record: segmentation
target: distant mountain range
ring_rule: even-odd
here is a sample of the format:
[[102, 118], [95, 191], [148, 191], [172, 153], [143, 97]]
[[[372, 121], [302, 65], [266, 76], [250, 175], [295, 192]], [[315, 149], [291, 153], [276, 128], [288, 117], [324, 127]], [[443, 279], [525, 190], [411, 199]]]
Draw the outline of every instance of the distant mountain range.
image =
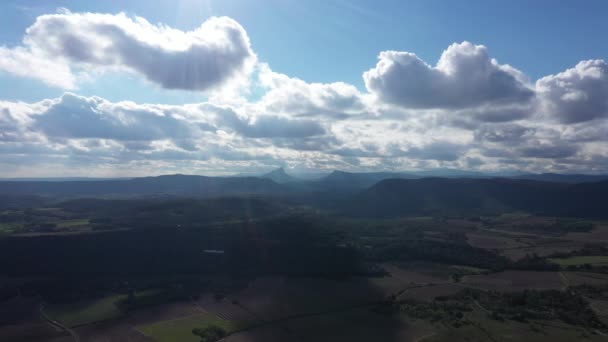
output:
[[330, 174], [318, 180], [317, 183], [333, 189], [340, 188], [357, 188], [362, 189], [367, 188], [383, 180], [390, 179], [407, 179], [438, 178], [463, 178], [480, 179], [503, 178], [527, 180], [532, 180], [562, 183], [578, 183], [595, 182], [608, 180], [608, 175], [561, 174], [548, 173], [540, 174], [506, 174], [494, 173], [496, 174], [446, 169], [439, 169], [437, 170], [402, 172], [383, 172], [355, 173], [340, 171], [334, 171]]
[[342, 210], [350, 215], [376, 217], [391, 217], [416, 215], [482, 215], [513, 211], [521, 211], [544, 215], [591, 217], [608, 218], [608, 203], [605, 199], [608, 192], [608, 181], [573, 184], [500, 178], [486, 179], [473, 179], [426, 178], [422, 179], [389, 179], [381, 181], [356, 195], [342, 205]]
[[27, 195], [70, 196], [147, 195], [181, 195], [218, 196], [242, 194], [263, 194], [283, 191], [283, 187], [271, 180], [255, 177], [213, 177], [186, 175], [168, 175], [164, 176], [135, 178], [131, 179], [111, 180], [81, 181], [0, 181], [0, 195]]
[[[282, 167], [263, 174], [245, 173], [227, 177], [218, 177], [187, 175], [170, 175], [158, 177], [199, 177], [209, 179], [223, 179], [230, 178], [235, 179], [258, 178], [268, 179], [280, 184], [300, 182], [309, 183], [316, 183], [316, 185], [324, 185], [330, 188], [366, 188], [384, 179], [416, 179], [433, 177], [448, 178], [477, 178], [481, 179], [494, 178], [505, 178], [565, 183], [582, 183], [608, 180], [608, 175], [568, 174], [546, 173], [536, 174], [514, 173], [486, 173], [453, 169], [439, 169], [420, 171], [390, 172], [351, 172], [336, 170], [324, 175], [320, 174], [313, 176], [293, 176]], [[97, 181], [111, 181], [156, 178], [150, 177], [137, 178], [133, 177], [111, 178], [77, 177], [56, 177], [40, 178], [30, 177], [28, 178], [0, 178], [0, 182], [74, 182]]]
[[409, 178], [408, 175], [400, 173], [383, 172], [369, 173], [353, 173], [341, 171], [333, 171], [332, 173], [318, 181], [318, 183], [330, 189], [341, 188], [366, 188], [382, 180], [386, 179]]
[[546, 173], [541, 174], [527, 174], [511, 177], [517, 179], [522, 179], [543, 181], [565, 183], [577, 183], [596, 182], [608, 180], [608, 175], [596, 175], [574, 174], [564, 174]]
[[16, 177], [11, 178], [0, 178], [0, 182], [3, 181], [17, 181], [21, 182], [26, 181], [28, 182], [33, 181], [56, 182], [61, 182], [82, 181], [96, 181], [119, 180], [125, 180], [134, 178], [132, 177], [127, 177], [107, 178], [85, 177], [22, 177], [24, 178]]
[[21, 206], [25, 204], [19, 198], [41, 196], [53, 199], [92, 197], [173, 196], [220, 197], [240, 195], [266, 195], [303, 204], [341, 211], [349, 215], [391, 217], [396, 216], [449, 214], [468, 215], [487, 214], [518, 210], [540, 214], [566, 216], [608, 217], [608, 176], [547, 174], [519, 175], [508, 178], [495, 178], [485, 175], [457, 172], [444, 172], [444, 177], [424, 177], [429, 173], [354, 173], [335, 171], [319, 180], [302, 180], [288, 174], [281, 168], [259, 177], [212, 177], [188, 175], [172, 175], [129, 179], [54, 181], [0, 181], [0, 199]]

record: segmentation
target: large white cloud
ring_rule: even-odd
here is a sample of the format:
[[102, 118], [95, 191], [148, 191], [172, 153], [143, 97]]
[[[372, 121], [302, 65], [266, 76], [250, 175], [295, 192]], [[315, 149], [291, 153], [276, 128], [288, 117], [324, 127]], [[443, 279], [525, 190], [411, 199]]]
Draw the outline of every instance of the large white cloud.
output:
[[326, 132], [321, 124], [313, 120], [303, 119], [295, 119], [288, 116], [272, 114], [268, 115], [258, 115], [246, 117], [237, 113], [231, 107], [220, 107], [209, 104], [200, 106], [205, 110], [216, 114], [214, 121], [219, 128], [228, 128], [246, 137], [257, 138], [282, 138], [286, 137], [297, 138], [301, 138], [322, 135]]
[[579, 63], [573, 68], [557, 74], [544, 77], [537, 81], [536, 88], [544, 106], [544, 110], [548, 116], [552, 117], [563, 123], [569, 124], [587, 121], [600, 118], [608, 118], [608, 64], [603, 60], [587, 60]]
[[68, 65], [53, 58], [50, 58], [39, 53], [35, 54], [30, 50], [22, 47], [10, 48], [0, 46], [0, 71], [4, 71], [16, 75], [15, 76], [39, 79], [50, 85], [57, 86], [64, 89], [74, 89], [76, 86], [76, 78], [72, 73]]
[[15, 130], [24, 126], [30, 130], [40, 132], [50, 139], [107, 139], [133, 142], [137, 141], [172, 140], [183, 149], [194, 149], [189, 141], [199, 139], [207, 132], [224, 131], [250, 138], [304, 138], [326, 134], [323, 126], [313, 120], [299, 119], [276, 115], [261, 115], [249, 116], [236, 113], [234, 109], [229, 107], [221, 107], [207, 103], [199, 104], [177, 105], [139, 104], [125, 101], [114, 103], [98, 97], [85, 97], [67, 93], [60, 98], [43, 101], [28, 108], [22, 124], [18, 124], [10, 114], [9, 109], [0, 107], [0, 126], [4, 125]]
[[97, 97], [88, 98], [70, 94], [66, 94], [60, 98], [48, 101], [49, 106], [33, 118], [32, 129], [41, 130], [47, 137], [60, 138], [93, 138], [123, 140], [155, 140], [179, 137], [184, 138], [191, 138], [197, 133], [197, 122], [189, 122], [184, 119], [170, 107], [163, 110], [162, 106], [152, 106], [138, 105], [126, 102], [115, 104]]
[[311, 83], [276, 72], [272, 71], [268, 65], [261, 63], [259, 70], [259, 84], [267, 90], [260, 102], [261, 110], [288, 114], [292, 116], [331, 117], [335, 119], [341, 119], [355, 115], [362, 114], [367, 110], [365, 97], [355, 86], [343, 82], [325, 83]]
[[284, 126], [302, 141], [319, 138], [310, 136], [324, 133], [323, 128], [308, 120], [296, 120], [284, 117], [270, 116], [250, 117], [233, 113], [233, 120], [225, 120], [224, 116], [230, 109], [218, 107], [208, 103], [174, 106], [125, 102], [114, 103], [98, 97], [85, 97], [67, 93], [62, 97], [30, 104], [10, 102], [0, 102], [0, 127], [5, 128], [0, 143], [0, 165], [5, 176], [9, 171], [21, 176], [26, 165], [32, 169], [27, 174], [34, 174], [42, 166], [51, 174], [80, 173], [88, 169], [87, 174], [111, 175], [113, 170], [121, 169], [130, 174], [160, 173], [175, 172], [217, 173], [250, 168], [266, 168], [268, 164], [278, 165], [279, 161], [296, 157], [288, 151], [276, 151], [273, 139], [284, 139]]
[[4, 47], [0, 48], [0, 69], [17, 74], [41, 79], [50, 84], [67, 88], [74, 88], [74, 70], [91, 68], [101, 70], [125, 70], [139, 74], [148, 80], [168, 89], [207, 90], [223, 84], [232, 78], [251, 71], [256, 58], [251, 48], [247, 33], [235, 20], [225, 17], [210, 18], [197, 29], [190, 31], [182, 31], [162, 25], [154, 25], [140, 17], [130, 17], [122, 13], [118, 14], [76, 13], [67, 12], [39, 16], [33, 25], [27, 29], [22, 46], [11, 49]]
[[464, 42], [459, 44], [453, 44], [444, 51], [436, 66], [430, 66], [413, 53], [396, 51], [384, 51], [380, 53], [378, 65], [363, 74], [367, 89], [385, 101], [408, 108], [460, 108], [473, 107], [485, 104], [505, 104], [526, 102], [533, 96], [533, 92], [528, 86], [522, 73], [507, 65], [502, 65], [490, 57], [485, 46]]
[[[68, 94], [34, 103], [0, 101], [0, 174], [21, 174], [28, 170], [54, 170], [59, 174], [69, 169], [74, 175], [90, 169], [104, 176], [120, 168], [126, 174], [181, 172], [206, 173], [266, 170], [272, 164], [312, 169], [379, 170], [402, 170], [420, 168], [464, 168], [490, 171], [509, 169], [532, 171], [608, 171], [608, 90], [607, 63], [601, 60], [580, 62], [577, 66], [530, 84], [520, 71], [492, 59], [484, 46], [465, 42], [447, 47], [436, 66], [430, 66], [410, 52], [382, 51], [377, 66], [363, 74], [367, 92], [345, 82], [313, 83], [273, 71], [267, 64], [259, 63], [244, 29], [231, 18], [212, 18], [196, 30], [187, 32], [149, 23], [138, 16], [65, 13], [41, 16], [27, 31], [20, 47], [0, 47], [0, 69], [19, 76], [34, 77], [64, 88], [76, 88], [81, 72], [95, 78], [96, 71], [117, 70], [138, 74], [163, 87], [190, 90], [210, 90], [208, 102], [177, 105], [114, 102], [98, 97]], [[242, 93], [241, 84], [252, 86]]]
[[156, 170], [160, 173], [173, 172], [217, 172], [263, 170], [272, 165], [287, 165], [314, 168], [336, 168], [350, 170], [400, 170], [416, 168], [470, 168], [490, 171], [514, 168], [531, 171], [602, 171], [591, 161], [608, 159], [608, 145], [601, 135], [601, 125], [580, 123], [575, 125], [543, 122], [536, 118], [528, 118], [514, 122], [484, 122], [460, 127], [432, 117], [454, 115], [443, 111], [433, 114], [387, 117], [350, 116], [345, 119], [325, 119], [321, 121], [298, 118], [275, 112], [257, 113], [246, 110], [256, 104], [248, 104], [241, 107], [220, 106], [209, 103], [180, 105], [142, 104], [130, 102], [113, 102], [97, 97], [85, 97], [67, 93], [62, 97], [34, 103], [0, 101], [0, 164], [6, 172], [23, 172], [24, 165], [60, 170], [68, 167], [71, 172], [88, 168], [106, 172], [114, 168], [129, 169], [128, 174], [141, 174], [138, 169], [143, 168]]

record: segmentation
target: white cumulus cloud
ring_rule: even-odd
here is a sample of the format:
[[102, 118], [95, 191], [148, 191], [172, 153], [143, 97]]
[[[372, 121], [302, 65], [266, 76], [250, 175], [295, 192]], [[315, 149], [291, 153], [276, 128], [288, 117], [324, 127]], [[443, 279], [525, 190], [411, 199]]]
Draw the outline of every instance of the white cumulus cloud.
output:
[[214, 17], [207, 20], [197, 30], [183, 31], [163, 25], [154, 25], [141, 17], [130, 17], [123, 13], [116, 14], [80, 13], [64, 12], [39, 16], [33, 25], [28, 28], [23, 39], [23, 45], [12, 48], [0, 47], [0, 69], [17, 75], [40, 79], [52, 85], [70, 89], [75, 87], [75, 71], [91, 69], [102, 70], [124, 70], [135, 73], [164, 88], [203, 91], [222, 85], [231, 79], [247, 74], [252, 70], [256, 57], [251, 48], [248, 35], [238, 22], [228, 17]]
[[367, 89], [384, 101], [408, 108], [461, 108], [474, 107], [485, 104], [505, 104], [526, 102], [534, 95], [521, 72], [507, 65], [502, 65], [490, 57], [485, 46], [464, 42], [459, 44], [453, 44], [444, 51], [436, 66], [429, 65], [413, 53], [396, 51], [384, 51], [380, 53], [378, 65], [363, 74]]
[[547, 115], [567, 124], [577, 123], [602, 118], [608, 118], [608, 63], [603, 60], [588, 60], [579, 62], [575, 67], [554, 75], [544, 77], [537, 81], [536, 87]]

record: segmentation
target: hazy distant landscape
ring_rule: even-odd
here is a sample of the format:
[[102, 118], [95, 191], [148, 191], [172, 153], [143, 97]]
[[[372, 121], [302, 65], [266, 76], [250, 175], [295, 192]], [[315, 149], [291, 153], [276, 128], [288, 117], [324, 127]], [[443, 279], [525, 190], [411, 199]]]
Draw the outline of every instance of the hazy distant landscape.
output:
[[207, 341], [199, 335], [218, 330], [224, 341], [400, 341], [508, 340], [512, 338], [549, 341], [602, 340], [608, 332], [608, 204], [603, 200], [608, 184], [597, 177], [541, 175], [505, 178], [486, 176], [427, 177], [387, 173], [377, 174], [334, 172], [315, 180], [302, 180], [280, 169], [254, 177], [212, 177], [177, 175], [113, 180], [25, 180], [0, 182], [0, 265], [1, 274], [0, 334], [1, 340], [46, 341]]
[[608, 3], [604, 0], [121, 0], [0, 0], [0, 342], [597, 342], [608, 340]]

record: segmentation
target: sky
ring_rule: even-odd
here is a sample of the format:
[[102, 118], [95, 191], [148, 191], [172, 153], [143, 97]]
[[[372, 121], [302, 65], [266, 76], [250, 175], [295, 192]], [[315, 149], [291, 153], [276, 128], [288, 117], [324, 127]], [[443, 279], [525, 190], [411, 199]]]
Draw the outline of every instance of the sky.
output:
[[29, 0], [3, 0], [0, 9], [0, 177], [134, 176], [176, 173], [216, 175], [263, 172], [281, 166], [294, 173], [339, 170], [364, 172], [451, 169], [492, 172], [608, 173], [608, 45], [606, 40], [608, 3], [604, 1], [497, 1], [467, 1], [225, 0], [39, 1]]

